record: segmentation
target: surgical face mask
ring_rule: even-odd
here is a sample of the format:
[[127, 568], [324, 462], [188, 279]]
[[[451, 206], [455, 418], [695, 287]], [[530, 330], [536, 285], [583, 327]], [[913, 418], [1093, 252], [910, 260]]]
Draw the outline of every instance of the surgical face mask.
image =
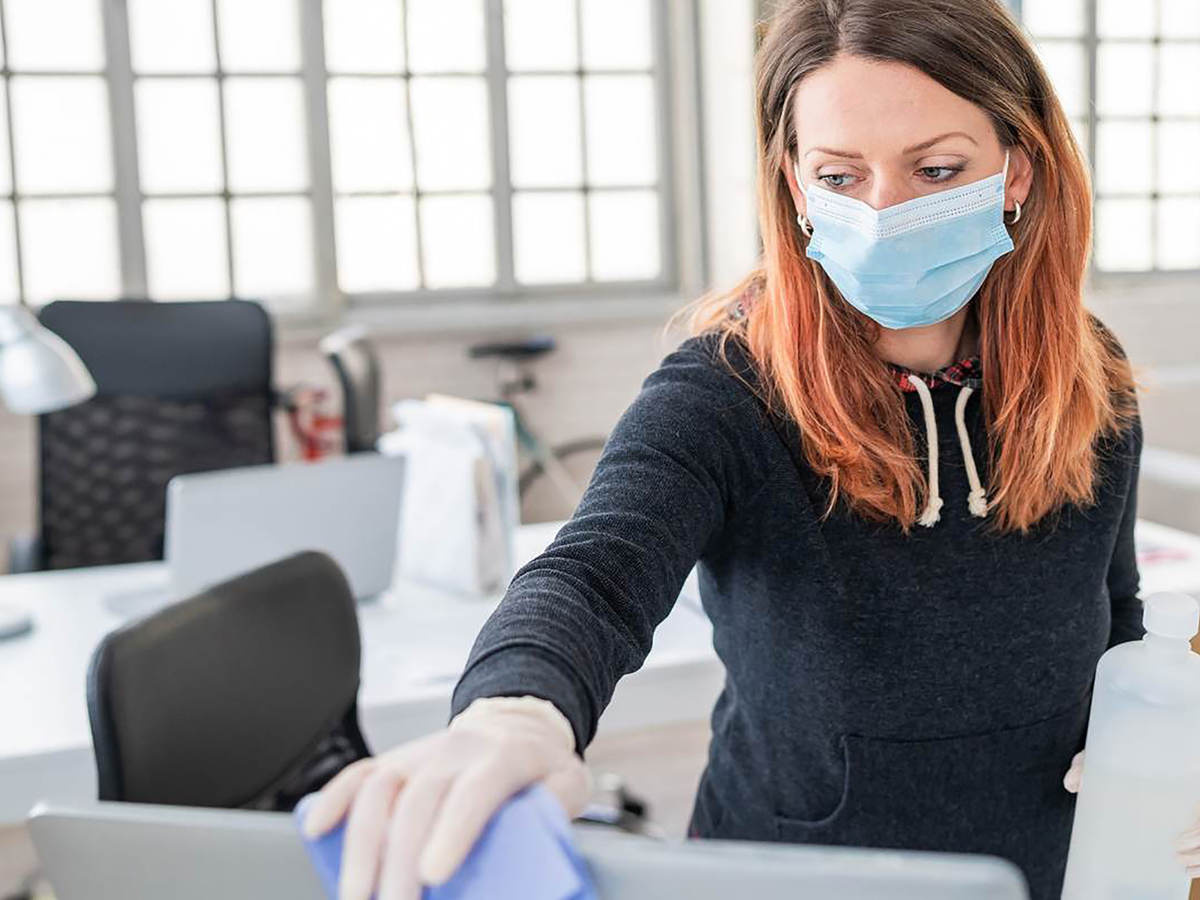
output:
[[1001, 172], [974, 182], [876, 210], [864, 202], [814, 184], [805, 188], [796, 164], [797, 183], [805, 197], [812, 233], [805, 255], [818, 261], [848, 303], [889, 330], [931, 325], [950, 317], [965, 305], [978, 290], [996, 259], [1014, 248], [1003, 219], [1008, 151]]

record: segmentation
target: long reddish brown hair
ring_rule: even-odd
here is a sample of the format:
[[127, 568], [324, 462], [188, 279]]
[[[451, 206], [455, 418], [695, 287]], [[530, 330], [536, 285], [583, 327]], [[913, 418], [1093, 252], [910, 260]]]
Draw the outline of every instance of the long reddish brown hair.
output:
[[[1136, 416], [1133, 374], [1119, 346], [1083, 305], [1082, 291], [1092, 233], [1090, 180], [1087, 167], [1060, 103], [1033, 48], [1000, 0], [782, 0], [765, 26], [756, 60], [759, 213], [763, 247], [761, 264], [731, 290], [708, 293], [683, 310], [691, 333], [719, 331], [723, 351], [729, 338], [739, 335], [754, 358], [766, 400], [798, 423], [806, 461], [831, 484], [828, 514], [842, 497], [857, 513], [874, 520], [895, 520], [907, 532], [925, 501], [927, 486], [917, 459], [904, 401], [885, 364], [872, 350], [880, 327], [843, 300], [816, 261], [807, 258], [784, 168], [794, 159], [797, 145], [791, 99], [799, 81], [841, 52], [911, 65], [988, 113], [1003, 147], [1020, 146], [1032, 162], [1035, 177], [1018, 225], [1010, 229], [1015, 248], [996, 262], [971, 306], [978, 327], [984, 381], [981, 400], [989, 435], [989, 500], [995, 529], [1022, 532], [1064, 502], [1093, 503], [1098, 437], [1120, 433]], [[730, 318], [730, 303], [741, 297], [756, 297], [745, 318]]]

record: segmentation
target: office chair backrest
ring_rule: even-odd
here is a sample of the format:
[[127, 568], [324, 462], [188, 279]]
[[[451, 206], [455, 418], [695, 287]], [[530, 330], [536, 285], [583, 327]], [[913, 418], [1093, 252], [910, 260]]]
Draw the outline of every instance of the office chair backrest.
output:
[[380, 368], [376, 352], [362, 327], [354, 325], [335, 331], [321, 340], [320, 348], [334, 367], [343, 395], [343, 412], [346, 453], [374, 450], [380, 431], [379, 421], [380, 389]]
[[355, 606], [344, 575], [330, 556], [307, 550], [221, 583], [109, 634], [94, 653], [87, 676], [87, 698], [99, 783], [99, 799], [230, 808], [291, 809], [303, 794], [318, 788], [349, 762], [369, 755], [357, 718], [360, 646]]
[[159, 302], [130, 300], [107, 302], [59, 301], [46, 305], [39, 314], [40, 322], [68, 342], [77, 352], [97, 382], [97, 396], [80, 405], [39, 416], [39, 557], [34, 566], [51, 569], [161, 559], [163, 554], [165, 484], [176, 474], [275, 461], [272, 428], [272, 336], [270, 319], [260, 305], [247, 301]]

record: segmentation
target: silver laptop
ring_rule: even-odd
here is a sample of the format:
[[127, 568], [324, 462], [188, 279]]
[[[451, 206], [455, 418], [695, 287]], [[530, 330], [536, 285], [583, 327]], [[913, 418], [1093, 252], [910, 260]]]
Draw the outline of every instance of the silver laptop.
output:
[[[324, 892], [288, 813], [213, 810], [117, 803], [96, 803], [83, 809], [40, 805], [32, 811], [28, 824], [44, 870], [59, 900], [131, 900], [169, 897], [173, 900], [209, 900], [213, 897], [303, 900], [324, 900]], [[1008, 860], [979, 855], [717, 841], [661, 842], [593, 826], [575, 825], [574, 837], [586, 860], [601, 900], [658, 900], [677, 896], [695, 900], [786, 900], [1028, 900], [1024, 877]]]
[[328, 553], [342, 567], [356, 599], [367, 599], [385, 591], [392, 581], [403, 481], [403, 458], [368, 452], [318, 461], [255, 466], [176, 476], [167, 484], [165, 556], [170, 572], [171, 592], [176, 598], [190, 595], [214, 583], [303, 550], [313, 549]]

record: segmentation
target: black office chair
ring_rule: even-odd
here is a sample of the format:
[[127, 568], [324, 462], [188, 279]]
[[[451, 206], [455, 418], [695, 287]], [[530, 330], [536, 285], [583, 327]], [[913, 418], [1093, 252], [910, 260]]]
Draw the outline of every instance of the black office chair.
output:
[[242, 300], [163, 302], [126, 300], [109, 302], [56, 301], [39, 312], [40, 322], [72, 345], [97, 381], [97, 396], [82, 404], [38, 417], [39, 517], [36, 537], [14, 543], [10, 551], [10, 570], [55, 569], [162, 559], [163, 553], [166, 484], [174, 474], [274, 462], [271, 319], [259, 304]]
[[356, 699], [359, 683], [360, 643], [354, 600], [342, 571], [328, 555], [308, 550], [224, 582], [109, 634], [93, 654], [87, 677], [87, 698], [99, 783], [99, 799], [209, 807], [291, 810], [304, 794], [317, 789], [349, 763], [370, 755], [358, 724]]
[[320, 348], [332, 364], [342, 391], [345, 450], [349, 453], [374, 450], [380, 433], [380, 366], [375, 349], [361, 326], [352, 325], [329, 334], [320, 341]]

